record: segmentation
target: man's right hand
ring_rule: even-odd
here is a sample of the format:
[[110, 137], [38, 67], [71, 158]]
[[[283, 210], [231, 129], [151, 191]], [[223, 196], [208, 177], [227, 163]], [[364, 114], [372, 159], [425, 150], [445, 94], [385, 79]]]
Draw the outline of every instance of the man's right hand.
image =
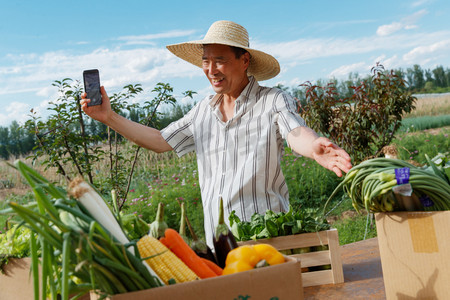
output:
[[90, 106], [86, 105], [92, 100], [90, 99], [86, 99], [87, 94], [83, 93], [81, 96], [82, 100], [80, 102], [82, 110], [89, 116], [94, 119], [101, 122], [106, 124], [110, 118], [113, 113], [111, 107], [110, 100], [103, 86], [101, 86], [102, 104], [100, 105]]

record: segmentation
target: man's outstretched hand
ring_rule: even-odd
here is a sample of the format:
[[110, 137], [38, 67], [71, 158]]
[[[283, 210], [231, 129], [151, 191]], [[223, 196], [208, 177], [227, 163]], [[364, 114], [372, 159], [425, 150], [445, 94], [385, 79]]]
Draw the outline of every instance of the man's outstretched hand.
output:
[[335, 172], [338, 177], [343, 176], [342, 171], [346, 173], [352, 168], [351, 159], [349, 155], [346, 151], [334, 144], [328, 139], [323, 137], [319, 137], [313, 141], [312, 150], [312, 154], [313, 158], [318, 163], [324, 167]]

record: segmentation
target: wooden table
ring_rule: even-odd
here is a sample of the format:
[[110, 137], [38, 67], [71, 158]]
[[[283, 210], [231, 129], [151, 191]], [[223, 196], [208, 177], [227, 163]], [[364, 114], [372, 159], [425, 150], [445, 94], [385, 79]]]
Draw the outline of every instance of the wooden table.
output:
[[344, 279], [344, 283], [336, 284], [331, 284], [307, 287], [304, 288], [304, 299], [386, 299], [382, 271], [380, 256], [377, 237], [366, 240], [341, 246], [341, 254], [343, 266]]

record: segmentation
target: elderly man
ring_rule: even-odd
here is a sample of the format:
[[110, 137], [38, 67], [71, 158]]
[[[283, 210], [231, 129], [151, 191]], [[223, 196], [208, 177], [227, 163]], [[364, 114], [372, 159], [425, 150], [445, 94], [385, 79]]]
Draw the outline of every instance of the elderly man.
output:
[[277, 60], [269, 54], [250, 48], [248, 34], [245, 28], [233, 22], [227, 21], [218, 21], [211, 26], [203, 40], [166, 46], [175, 55], [203, 69], [205, 74], [216, 94], [207, 97], [198, 103], [190, 112], [161, 131], [135, 123], [122, 117], [111, 110], [109, 99], [105, 90], [101, 88], [103, 104], [99, 106], [86, 106], [90, 100], [82, 96], [81, 105], [86, 114], [110, 127], [138, 145], [156, 152], [163, 152], [173, 150], [180, 156], [192, 151], [196, 151], [204, 217], [206, 241], [211, 247], [213, 239], [214, 228], [218, 221], [219, 197], [224, 198], [225, 220], [233, 209], [242, 220], [249, 220], [252, 214], [256, 212], [263, 213], [269, 209], [276, 212], [287, 210], [289, 205], [287, 186], [280, 165], [285, 139], [296, 153], [313, 159], [322, 166], [335, 172], [337, 176], [342, 176], [342, 171], [348, 172], [351, 167], [349, 155], [326, 138], [318, 136], [314, 131], [307, 127], [303, 119], [298, 115], [296, 103], [292, 97], [278, 89], [260, 86], [257, 82], [275, 77], [281, 71]]

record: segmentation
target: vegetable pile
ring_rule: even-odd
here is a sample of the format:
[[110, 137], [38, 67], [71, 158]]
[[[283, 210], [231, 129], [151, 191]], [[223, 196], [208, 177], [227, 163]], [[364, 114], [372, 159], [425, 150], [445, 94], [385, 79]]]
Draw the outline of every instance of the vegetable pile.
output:
[[[112, 295], [159, 287], [165, 285], [219, 276], [224, 274], [214, 255], [204, 242], [195, 237], [191, 247], [185, 235], [186, 224], [192, 230], [185, 212], [184, 206], [181, 202], [182, 215], [179, 232], [166, 226], [163, 207], [159, 205], [156, 220], [150, 226], [135, 216], [114, 214], [101, 196], [88, 184], [79, 177], [69, 184], [69, 192], [52, 184], [46, 179], [24, 163], [17, 161], [15, 166], [31, 186], [35, 196], [35, 201], [22, 205], [12, 202], [8, 203], [9, 208], [0, 211], [1, 214], [18, 216], [22, 221], [14, 227], [14, 232], [26, 232], [31, 257], [35, 299], [70, 299], [76, 299], [91, 291], [95, 291], [101, 299]], [[234, 256], [227, 261], [240, 261], [239, 256], [240, 251], [232, 234], [223, 221], [223, 203], [221, 203], [222, 214], [216, 231], [217, 243], [215, 250], [225, 262], [231, 250], [236, 250]], [[225, 274], [229, 274], [253, 268], [285, 262], [284, 258], [280, 252], [267, 246], [257, 246], [260, 260], [264, 258], [266, 263], [230, 270]], [[228, 244], [224, 248], [225, 237]], [[39, 264], [42, 271], [39, 277]]]
[[450, 181], [444, 168], [445, 160], [440, 160], [442, 164], [438, 164], [434, 160], [430, 160], [427, 155], [428, 167], [424, 168], [418, 167], [399, 159], [381, 158], [376, 158], [365, 161], [352, 168], [339, 185], [330, 196], [327, 203], [335, 196], [340, 189], [343, 189], [348, 196], [352, 201], [353, 207], [358, 211], [364, 209], [370, 212], [415, 211], [435, 211], [450, 210]]
[[231, 212], [229, 219], [232, 233], [238, 241], [244, 241], [253, 240], [283, 236], [292, 235], [301, 233], [314, 232], [331, 229], [330, 226], [325, 218], [319, 214], [317, 210], [311, 209], [307, 209], [298, 211], [294, 211], [291, 205], [289, 212], [282, 212], [276, 213], [270, 210], [266, 211], [264, 215], [257, 213], [253, 214], [250, 222], [246, 221], [241, 221], [234, 211]]

